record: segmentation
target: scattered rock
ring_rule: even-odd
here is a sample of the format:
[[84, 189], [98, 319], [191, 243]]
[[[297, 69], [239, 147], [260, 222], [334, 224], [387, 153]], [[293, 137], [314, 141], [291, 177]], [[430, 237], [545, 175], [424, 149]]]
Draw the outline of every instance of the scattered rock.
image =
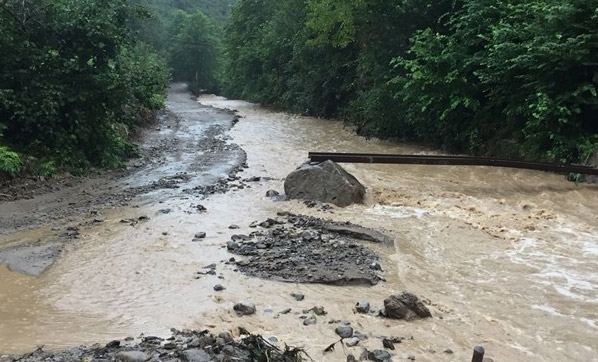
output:
[[226, 289], [225, 287], [220, 284], [215, 285], [213, 288], [215, 291], [222, 291]]
[[119, 348], [120, 346], [120, 341], [118, 340], [114, 340], [108, 343], [107, 343], [105, 347], [110, 349], [113, 348]]
[[384, 300], [384, 308], [382, 315], [388, 318], [399, 319], [404, 319], [408, 321], [423, 318], [431, 317], [431, 314], [428, 308], [414, 295], [408, 292], [404, 292], [399, 295], [393, 295]]
[[452, 349], [448, 348], [447, 348], [443, 350], [443, 353], [448, 354], [452, 354], [454, 353]]
[[379, 362], [388, 362], [391, 360], [391, 356], [387, 351], [383, 350], [373, 350], [375, 351], [370, 351], [368, 354], [368, 359], [372, 361]]
[[275, 190], [268, 190], [266, 193], [266, 197], [274, 197], [279, 195], [279, 192]]
[[115, 359], [118, 361], [129, 362], [144, 362], [149, 360], [150, 356], [147, 354], [143, 352], [139, 351], [122, 351], [124, 352], [119, 352], [115, 355]]
[[288, 175], [285, 180], [284, 185], [285, 193], [289, 199], [295, 199], [312, 200], [334, 204], [338, 206], [343, 207], [356, 203], [362, 203], [365, 195], [365, 187], [353, 176], [347, 172], [340, 166], [329, 160], [316, 165], [305, 164]]
[[351, 337], [353, 338], [350, 338], [345, 341], [345, 345], [349, 347], [353, 347], [357, 345], [360, 341], [360, 339], [356, 337]]
[[279, 313], [282, 314], [284, 314], [282, 315], [290, 313], [292, 309], [291, 308], [287, 308], [283, 310]]
[[240, 227], [238, 225], [232, 224], [227, 228], [232, 229], [239, 229]]
[[233, 308], [237, 315], [241, 316], [246, 315], [250, 315], [255, 314], [256, 310], [256, 308], [254, 304], [250, 302], [242, 302], [235, 304]]
[[370, 305], [368, 301], [360, 301], [356, 303], [356, 311], [359, 313], [368, 313], [370, 310]]
[[325, 307], [319, 306], [315, 306], [311, 308], [306, 310], [303, 310], [303, 313], [307, 313], [312, 312], [316, 315], [321, 316], [326, 315], [327, 313], [324, 308]]
[[308, 325], [312, 325], [317, 323], [317, 319], [315, 315], [311, 315], [303, 320], [303, 325], [308, 326]]
[[197, 239], [202, 239], [206, 237], [206, 232], [199, 232], [194, 235], [194, 237]]
[[341, 325], [337, 327], [336, 326], [335, 333], [338, 335], [342, 338], [349, 338], [353, 336], [353, 329], [351, 326], [345, 325]]
[[384, 348], [387, 348], [391, 350], [394, 350], [395, 348], [394, 344], [392, 340], [387, 338], [384, 338], [382, 341]]
[[297, 293], [291, 293], [291, 296], [297, 301], [303, 301], [305, 297], [303, 294]]
[[183, 356], [184, 356], [186, 361], [191, 362], [209, 362], [213, 361], [213, 360], [209, 354], [205, 351], [201, 349], [190, 349], [183, 352]]

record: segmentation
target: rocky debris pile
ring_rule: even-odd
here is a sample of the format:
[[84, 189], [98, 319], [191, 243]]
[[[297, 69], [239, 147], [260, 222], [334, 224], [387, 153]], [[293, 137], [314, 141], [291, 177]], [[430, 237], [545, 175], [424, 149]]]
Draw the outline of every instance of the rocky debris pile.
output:
[[284, 184], [284, 189], [288, 199], [297, 199], [318, 201], [326, 203], [331, 203], [341, 207], [363, 202], [365, 194], [365, 187], [354, 177], [333, 161], [327, 160], [327, 161], [314, 165], [307, 163], [291, 173], [286, 178]]
[[[312, 217], [292, 214], [282, 212], [276, 219], [269, 219], [260, 223], [253, 223], [249, 226], [262, 228], [247, 235], [233, 235], [226, 246], [231, 253], [248, 257], [243, 260], [230, 259], [227, 263], [236, 265], [238, 271], [251, 276], [290, 282], [335, 284], [339, 285], [354, 284], [364, 284], [373, 285], [383, 280], [377, 254], [364, 246], [362, 240], [367, 239], [387, 243], [390, 239], [382, 234], [356, 225], [336, 223]], [[364, 234], [359, 238], [357, 233], [348, 233], [347, 230], [362, 230]], [[369, 237], [362, 237], [368, 233]]]
[[55, 352], [46, 351], [40, 348], [33, 352], [20, 356], [0, 356], [0, 362], [12, 362], [16, 361], [29, 362], [54, 361], [70, 362], [89, 361], [153, 362], [164, 361], [211, 362], [232, 361], [251, 362], [255, 361], [290, 362], [298, 362], [310, 359], [302, 349], [285, 346], [284, 350], [277, 347], [258, 335], [249, 334], [246, 330], [240, 328], [240, 333], [246, 336], [238, 340], [233, 339], [230, 333], [226, 332], [215, 335], [206, 330], [200, 331], [183, 330], [185, 331], [172, 330], [173, 334], [170, 338], [164, 339], [153, 336], [141, 336], [137, 341], [130, 337], [122, 341], [115, 340], [103, 346], [97, 344], [89, 347], [77, 347], [65, 351]]

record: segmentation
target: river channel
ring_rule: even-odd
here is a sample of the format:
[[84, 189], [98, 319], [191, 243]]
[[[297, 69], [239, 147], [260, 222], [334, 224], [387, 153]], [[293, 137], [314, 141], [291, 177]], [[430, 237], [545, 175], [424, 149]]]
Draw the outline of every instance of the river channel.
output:
[[[276, 201], [265, 196], [267, 189], [283, 191], [284, 176], [306, 161], [309, 151], [330, 152], [436, 154], [435, 150], [359, 137], [339, 122], [270, 111], [252, 103], [202, 95], [197, 102], [212, 109], [234, 109], [241, 119], [227, 134], [226, 144], [237, 145], [246, 152], [248, 168], [238, 175], [262, 177], [250, 187], [199, 199], [171, 189], [158, 190], [136, 197], [131, 205], [102, 210], [102, 224], [82, 228], [80, 240], [67, 246], [65, 254], [37, 279], [0, 266], [0, 354], [25, 352], [39, 345], [60, 348], [146, 334], [168, 336], [170, 327], [233, 330], [237, 325], [266, 336], [274, 335], [287, 344], [304, 346], [315, 361], [341, 361], [350, 349], [339, 348], [326, 355], [322, 350], [337, 339], [327, 320], [349, 320], [356, 329], [370, 337], [362, 346], [380, 349], [378, 336], [399, 336], [407, 338], [394, 352], [396, 361], [411, 355], [418, 361], [468, 361], [474, 345], [483, 345], [493, 361], [598, 361], [598, 187], [571, 183], [562, 176], [542, 172], [483, 167], [349, 164], [342, 165], [365, 185], [368, 191], [366, 204], [329, 210], [310, 208], [300, 201]], [[281, 283], [246, 277], [219, 262], [231, 257], [223, 247], [233, 234], [250, 232], [249, 223], [275, 216], [280, 210], [359, 224], [385, 232], [395, 239], [394, 248], [371, 247], [380, 254], [386, 280], [375, 286], [333, 286]], [[373, 308], [381, 308], [385, 297], [407, 290], [427, 300], [434, 318], [410, 323], [353, 313], [355, 302], [368, 299]], [[188, 166], [197, 159], [182, 151], [166, 163], [117, 182], [133, 185], [167, 174], [194, 172], [206, 179], [226, 175], [231, 157], [208, 171]], [[180, 118], [179, 138], [190, 142], [207, 131], [196, 118], [186, 118], [185, 112], [195, 112], [191, 105], [181, 111], [180, 98], [170, 97], [168, 105]], [[329, 312], [314, 325], [304, 326], [295, 312], [280, 316], [277, 312], [289, 307], [296, 311], [321, 305]], [[51, 230], [47, 225], [0, 236], [6, 240], [43, 238]], [[241, 300], [252, 300], [259, 310], [251, 317], [236, 317], [231, 306]], [[197, 270], [217, 262], [217, 276], [197, 276]], [[151, 221], [132, 225], [120, 221], [148, 215]], [[202, 243], [190, 242], [195, 232], [208, 234]], [[289, 295], [293, 292], [305, 294], [305, 301], [297, 302]], [[213, 286], [220, 283], [227, 289], [216, 293]], [[230, 224], [240, 225], [240, 230], [229, 230]], [[208, 210], [198, 214], [197, 203]]]

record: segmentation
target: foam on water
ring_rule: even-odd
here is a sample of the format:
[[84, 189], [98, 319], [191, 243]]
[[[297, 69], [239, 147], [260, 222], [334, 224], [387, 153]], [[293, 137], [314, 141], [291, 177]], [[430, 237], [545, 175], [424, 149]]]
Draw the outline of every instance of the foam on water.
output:
[[421, 218], [426, 215], [431, 213], [427, 210], [405, 206], [397, 206], [379, 205], [375, 205], [375, 206], [365, 211], [367, 212], [365, 213], [382, 216], [387, 216], [393, 218], [407, 218], [412, 217]]

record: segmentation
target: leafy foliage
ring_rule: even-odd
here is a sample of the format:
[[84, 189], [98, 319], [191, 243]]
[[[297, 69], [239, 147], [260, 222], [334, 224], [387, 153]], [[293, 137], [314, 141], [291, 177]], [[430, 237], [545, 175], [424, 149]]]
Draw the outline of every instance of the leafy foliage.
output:
[[16, 152], [12, 151], [6, 146], [0, 146], [0, 173], [4, 173], [12, 177], [13, 177], [20, 171], [21, 165], [21, 160], [19, 156]]
[[19, 151], [48, 160], [57, 160], [60, 165], [83, 169], [91, 165], [116, 166], [132, 150], [129, 142], [115, 131], [119, 124], [135, 125], [143, 109], [156, 109], [162, 106], [164, 92], [169, 77], [165, 64], [151, 48], [138, 42], [129, 29], [129, 21], [140, 14], [139, 8], [123, 0], [96, 1], [92, 0], [36, 0], [28, 1], [4, 0], [0, 5], [0, 117], [3, 121], [5, 141]]

